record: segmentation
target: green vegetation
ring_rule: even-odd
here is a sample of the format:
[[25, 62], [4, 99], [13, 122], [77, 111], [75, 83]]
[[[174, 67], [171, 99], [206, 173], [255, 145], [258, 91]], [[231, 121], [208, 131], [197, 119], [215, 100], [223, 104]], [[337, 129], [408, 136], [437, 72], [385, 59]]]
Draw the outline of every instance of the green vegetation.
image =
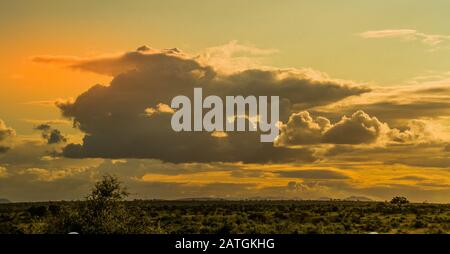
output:
[[186, 201], [148, 201], [142, 200], [124, 201], [128, 194], [116, 178], [106, 175], [102, 180], [96, 184], [90, 195], [83, 201], [31, 203], [13, 203], [0, 205], [0, 233], [60, 233], [65, 234], [73, 231], [92, 234], [181, 233], [310, 233], [366, 233], [375, 231], [381, 233], [450, 233], [450, 204], [421, 204], [409, 203], [405, 197], [395, 197], [389, 202], [320, 201]]

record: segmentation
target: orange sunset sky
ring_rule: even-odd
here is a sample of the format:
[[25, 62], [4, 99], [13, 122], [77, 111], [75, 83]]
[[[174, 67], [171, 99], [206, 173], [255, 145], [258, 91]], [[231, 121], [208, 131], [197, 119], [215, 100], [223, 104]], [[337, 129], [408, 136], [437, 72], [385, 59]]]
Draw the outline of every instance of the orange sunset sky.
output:
[[[450, 28], [448, 24], [450, 2], [445, 0], [414, 1], [277, 1], [273, 0], [251, 1], [180, 1], [58, 1], [54, 0], [32, 1], [19, 0], [0, 2], [0, 197], [15, 201], [69, 200], [82, 198], [96, 180], [104, 173], [117, 175], [129, 189], [132, 198], [158, 198], [171, 199], [191, 197], [308, 199], [362, 196], [375, 200], [387, 200], [394, 196], [402, 195], [419, 202], [450, 202]], [[171, 110], [166, 107], [174, 96], [181, 94], [189, 95], [194, 87], [203, 87], [205, 93], [220, 95], [280, 95], [280, 134], [273, 143], [259, 143], [259, 133], [175, 133], [170, 127]]]

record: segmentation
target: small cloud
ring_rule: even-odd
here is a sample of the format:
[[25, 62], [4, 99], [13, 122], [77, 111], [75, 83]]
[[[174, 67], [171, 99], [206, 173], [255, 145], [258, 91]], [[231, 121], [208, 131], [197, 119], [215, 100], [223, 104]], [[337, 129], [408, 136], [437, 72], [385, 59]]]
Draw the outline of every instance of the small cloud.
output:
[[47, 106], [54, 107], [55, 105], [58, 106], [58, 105], [74, 101], [73, 98], [66, 99], [58, 98], [59, 99], [42, 100], [38, 100], [25, 102], [22, 104], [27, 105], [32, 105], [43, 106]]
[[228, 137], [227, 133], [222, 131], [215, 131], [211, 133], [212, 138], [213, 137], [220, 138], [224, 138]]
[[419, 181], [417, 182], [428, 180], [428, 178], [422, 177], [420, 176], [409, 175], [405, 176], [396, 178], [392, 178], [392, 180], [397, 180], [404, 181], [402, 180], [411, 181]]
[[420, 41], [425, 44], [431, 46], [436, 46], [444, 42], [450, 42], [450, 36], [446, 35], [434, 34], [428, 34], [420, 32], [416, 30], [410, 29], [387, 29], [385, 30], [376, 30], [368, 31], [358, 34], [363, 38], [369, 39], [388, 38], [398, 38], [403, 39], [409, 41]]
[[146, 115], [150, 117], [151, 116], [152, 116], [157, 113], [157, 110], [154, 108], [150, 107], [148, 108], [147, 108], [144, 110], [145, 114]]
[[67, 142], [67, 138], [57, 129], [53, 129], [50, 125], [46, 124], [41, 124], [37, 126], [34, 129], [42, 131], [42, 138], [43, 138], [48, 141], [46, 142], [49, 144], [54, 144], [63, 143]]
[[172, 114], [175, 112], [169, 105], [162, 103], [158, 103], [160, 104], [157, 104], [156, 108], [149, 107], [144, 110], [145, 115], [149, 117], [159, 113]]
[[36, 177], [38, 181], [50, 182], [59, 179], [64, 178], [71, 175], [73, 173], [68, 170], [53, 170], [41, 168], [33, 167], [35, 168], [28, 168], [24, 170], [21, 171], [21, 174], [32, 175]]
[[5, 140], [7, 138], [15, 135], [15, 133], [14, 129], [7, 127], [4, 121], [0, 119], [0, 141]]
[[359, 34], [363, 38], [386, 38], [401, 37], [414, 36], [417, 32], [416, 30], [408, 29], [389, 29], [385, 30], [377, 30], [367, 31]]
[[123, 159], [114, 159], [110, 161], [112, 162], [111, 163], [114, 165], [119, 164], [123, 164], [127, 163], [127, 160]]
[[170, 114], [174, 113], [174, 110], [168, 105], [163, 103], [159, 103], [157, 106], [157, 111], [163, 113], [170, 113]]
[[213, 66], [218, 71], [226, 73], [231, 73], [248, 69], [256, 68], [260, 68], [265, 57], [277, 53], [278, 49], [270, 49], [260, 48], [250, 45], [244, 45], [235, 40], [234, 40], [222, 45], [208, 48], [198, 56], [197, 60], [202, 63], [206, 63]]
[[72, 123], [71, 121], [63, 119], [21, 119], [22, 121], [36, 125], [71, 125]]
[[137, 48], [136, 51], [142, 51], [143, 52], [148, 51], [151, 49], [145, 45], [142, 46]]
[[51, 129], [51, 126], [47, 124], [41, 124], [35, 127], [36, 130], [47, 131]]
[[47, 156], [43, 156], [39, 159], [42, 161], [53, 161], [57, 159], [57, 157], [51, 156], [45, 155]]
[[182, 53], [181, 49], [174, 47], [176, 48], [172, 48], [164, 49], [163, 52], [171, 54], [178, 54]]
[[78, 62], [83, 61], [83, 58], [76, 57], [72, 56], [58, 56], [46, 55], [42, 55], [40, 56], [35, 56], [31, 58], [31, 61], [36, 63], [40, 63], [56, 65], [61, 66], [68, 66], [74, 63]]

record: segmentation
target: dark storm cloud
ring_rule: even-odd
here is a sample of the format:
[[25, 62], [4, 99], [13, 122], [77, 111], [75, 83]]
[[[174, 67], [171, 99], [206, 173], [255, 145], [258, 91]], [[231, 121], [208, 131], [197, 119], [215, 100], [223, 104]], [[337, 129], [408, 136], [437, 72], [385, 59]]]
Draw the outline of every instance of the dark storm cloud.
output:
[[313, 75], [310, 70], [277, 70], [257, 69], [247, 70], [230, 74], [219, 74], [213, 68], [173, 49], [158, 51], [149, 49], [126, 53], [122, 56], [79, 61], [71, 64], [71, 67], [106, 74], [116, 75], [109, 86], [96, 85], [78, 97], [74, 102], [58, 103], [63, 115], [72, 119], [77, 127], [85, 133], [83, 144], [68, 144], [63, 151], [64, 156], [77, 158], [88, 157], [117, 158], [153, 158], [173, 162], [191, 162], [230, 161], [258, 162], [315, 161], [314, 151], [310, 149], [300, 149], [276, 148], [270, 143], [259, 143], [259, 132], [228, 133], [227, 138], [216, 138], [205, 132], [177, 133], [172, 130], [170, 124], [170, 114], [156, 114], [149, 116], [144, 113], [147, 108], [154, 108], [161, 103], [169, 105], [172, 98], [181, 94], [192, 97], [193, 87], [202, 87], [204, 96], [212, 94], [223, 97], [229, 95], [280, 96], [280, 120], [286, 120], [291, 113], [293, 106], [304, 109], [337, 101], [347, 97], [367, 92], [370, 90], [347, 81], [333, 80], [324, 76]]

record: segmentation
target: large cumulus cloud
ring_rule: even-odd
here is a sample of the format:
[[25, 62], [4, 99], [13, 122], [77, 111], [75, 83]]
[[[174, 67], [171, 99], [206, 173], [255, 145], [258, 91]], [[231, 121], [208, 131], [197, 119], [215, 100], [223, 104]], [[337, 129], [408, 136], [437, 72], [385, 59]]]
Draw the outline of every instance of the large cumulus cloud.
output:
[[[280, 96], [280, 121], [287, 121], [289, 116], [297, 110], [333, 103], [347, 97], [362, 94], [369, 91], [367, 87], [357, 85], [352, 82], [332, 79], [321, 73], [310, 70], [261, 68], [248, 69], [226, 74], [217, 72], [214, 67], [184, 53], [177, 49], [159, 50], [142, 48], [120, 56], [91, 59], [66, 60], [69, 67], [115, 76], [109, 86], [95, 85], [72, 102], [58, 103], [63, 115], [72, 119], [77, 127], [85, 133], [83, 144], [68, 144], [63, 151], [64, 156], [77, 158], [86, 157], [121, 158], [153, 158], [171, 162], [242, 161], [246, 162], [285, 161], [315, 161], [312, 149], [305, 148], [296, 150], [280, 147], [275, 147], [270, 143], [259, 143], [259, 132], [230, 132], [227, 137], [218, 137], [206, 132], [177, 133], [172, 130], [170, 124], [171, 113], [147, 115], [146, 109], [156, 108], [163, 104], [169, 104], [174, 96], [182, 94], [192, 97], [194, 87], [202, 87], [204, 96], [211, 95], [225, 96], [229, 95]], [[51, 61], [42, 57], [39, 61]]]
[[352, 113], [350, 117], [344, 116], [336, 123], [332, 124], [329, 119], [321, 116], [313, 118], [308, 111], [304, 111], [292, 114], [286, 124], [281, 124], [281, 132], [275, 142], [277, 146], [284, 146], [307, 145], [317, 144], [358, 145], [362, 144], [371, 145], [402, 144], [417, 144], [422, 143], [443, 142], [434, 132], [426, 121], [417, 120], [413, 120], [409, 122], [406, 129], [402, 130], [392, 128], [386, 123], [381, 121], [376, 117], [371, 116], [361, 110]]

